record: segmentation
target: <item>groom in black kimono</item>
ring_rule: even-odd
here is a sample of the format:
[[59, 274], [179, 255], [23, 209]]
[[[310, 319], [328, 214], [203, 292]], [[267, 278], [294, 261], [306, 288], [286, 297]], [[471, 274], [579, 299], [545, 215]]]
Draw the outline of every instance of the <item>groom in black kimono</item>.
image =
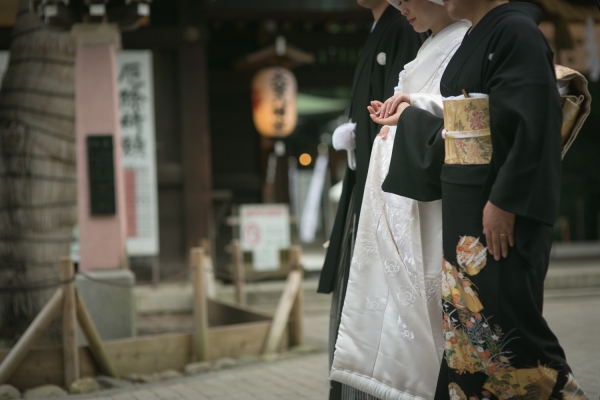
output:
[[[359, 0], [360, 4], [370, 8], [367, 4], [375, 4], [384, 10], [378, 15], [374, 11], [375, 23], [358, 61], [353, 83], [350, 112], [350, 119], [357, 124], [355, 132], [357, 166], [356, 171], [347, 169], [343, 185], [343, 189], [336, 218], [318, 288], [318, 293], [332, 293], [334, 286], [337, 266], [341, 249], [341, 240], [348, 211], [351, 194], [355, 190], [361, 199], [364, 189], [373, 142], [379, 131], [378, 125], [372, 121], [366, 108], [372, 99], [392, 97], [399, 74], [405, 64], [413, 60], [426, 37], [420, 34], [416, 34], [401, 14], [385, 0]], [[356, 213], [356, 224], [357, 224], [361, 201], [357, 198]]]
[[[333, 293], [330, 327], [330, 363], [332, 359], [347, 284], [351, 255], [357, 226], [373, 143], [379, 131], [378, 126], [370, 119], [367, 107], [372, 99], [384, 99], [392, 96], [397, 83], [399, 74], [406, 64], [414, 59], [426, 36], [416, 33], [397, 9], [393, 7], [385, 0], [357, 0], [360, 5], [372, 11], [375, 22], [358, 61], [353, 83], [349, 117], [356, 125], [355, 131], [356, 143], [356, 170], [347, 169], [343, 184], [343, 189], [318, 288], [319, 293]], [[340, 398], [338, 392], [342, 389], [334, 386], [330, 399]]]

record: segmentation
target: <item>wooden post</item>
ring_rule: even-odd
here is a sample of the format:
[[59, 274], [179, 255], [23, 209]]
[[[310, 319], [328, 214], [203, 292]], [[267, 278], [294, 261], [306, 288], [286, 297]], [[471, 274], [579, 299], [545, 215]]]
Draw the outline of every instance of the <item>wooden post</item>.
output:
[[276, 352], [281, 342], [286, 327], [288, 323], [291, 311], [295, 303], [302, 284], [302, 271], [294, 270], [289, 273], [283, 293], [272, 321], [263, 351], [263, 356], [270, 356]]
[[302, 283], [303, 273], [300, 260], [301, 258], [301, 247], [298, 245], [293, 245], [290, 249], [290, 266], [291, 270], [300, 272], [300, 286], [291, 311], [290, 314], [290, 321], [289, 342], [290, 346], [296, 346], [304, 344], [304, 328], [303, 290]]
[[0, 384], [5, 384], [10, 377], [27, 355], [29, 351], [61, 309], [63, 297], [63, 291], [59, 288], [42, 309], [0, 365]]
[[238, 304], [243, 305], [247, 305], [247, 300], [245, 288], [245, 266], [243, 253], [239, 239], [233, 239], [231, 247], [232, 255], [232, 259], [234, 264], [235, 276], [235, 288], [236, 300]]
[[203, 248], [195, 248], [191, 250], [192, 277], [193, 293], [193, 303], [194, 323], [195, 327], [193, 345], [193, 357], [195, 361], [208, 361], [209, 357], [208, 326], [208, 314], [206, 292], [204, 280], [205, 252]]
[[75, 291], [78, 321], [83, 333], [87, 339], [89, 348], [101, 371], [105, 374], [112, 377], [118, 378], [118, 374], [107, 353], [93, 321], [90, 316], [80, 295]]
[[214, 266], [212, 256], [212, 247], [211, 242], [208, 238], [204, 238], [200, 240], [200, 247], [204, 249], [205, 253], [204, 260], [204, 276], [205, 280], [206, 294], [208, 298], [215, 299], [217, 295], [216, 292], [216, 286], [214, 274]]
[[208, 70], [206, 48], [207, 37], [201, 29], [202, 1], [192, 0], [180, 0], [178, 2], [180, 28], [187, 33], [183, 37], [186, 43], [180, 45], [178, 51], [178, 69], [180, 122], [179, 129], [181, 135], [183, 170], [183, 197], [185, 237], [185, 250], [196, 246], [200, 238], [209, 236], [212, 231], [213, 204], [212, 199], [211, 136], [210, 132], [209, 109]]
[[232, 229], [232, 238], [235, 239], [239, 239], [240, 237], [240, 226], [239, 213], [239, 209], [237, 204], [233, 204], [231, 207], [231, 215], [230, 219], [232, 223], [230, 224]]
[[65, 385], [68, 388], [72, 383], [80, 378], [80, 371], [79, 356], [76, 333], [77, 335], [76, 301], [74, 283], [74, 268], [73, 263], [70, 257], [62, 257], [60, 260], [59, 269], [60, 279], [63, 281], [62, 286], [63, 295], [62, 314], [62, 333], [63, 355], [63, 362]]

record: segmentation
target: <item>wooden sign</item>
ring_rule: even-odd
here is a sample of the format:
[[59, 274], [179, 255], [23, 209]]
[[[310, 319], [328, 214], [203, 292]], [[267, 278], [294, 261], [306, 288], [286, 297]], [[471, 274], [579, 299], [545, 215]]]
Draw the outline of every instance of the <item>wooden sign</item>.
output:
[[91, 135], [87, 137], [88, 168], [90, 203], [90, 212], [92, 216], [105, 215], [114, 215], [116, 212], [115, 181], [113, 149], [113, 135]]

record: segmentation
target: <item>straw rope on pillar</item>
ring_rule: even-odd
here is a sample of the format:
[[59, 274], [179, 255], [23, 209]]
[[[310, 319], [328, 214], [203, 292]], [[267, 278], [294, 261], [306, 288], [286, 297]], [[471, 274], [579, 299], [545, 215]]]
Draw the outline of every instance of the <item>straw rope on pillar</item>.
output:
[[[57, 259], [69, 253], [73, 227], [76, 222], [76, 187], [74, 117], [74, 65], [75, 49], [69, 31], [59, 31], [43, 24], [35, 12], [29, 12], [29, 0], [20, 0], [18, 18], [14, 29], [10, 52], [10, 61], [0, 89], [0, 286], [21, 285], [34, 281], [58, 279]], [[0, 291], [0, 337], [10, 338], [23, 331], [57, 288], [45, 288], [14, 291]]]

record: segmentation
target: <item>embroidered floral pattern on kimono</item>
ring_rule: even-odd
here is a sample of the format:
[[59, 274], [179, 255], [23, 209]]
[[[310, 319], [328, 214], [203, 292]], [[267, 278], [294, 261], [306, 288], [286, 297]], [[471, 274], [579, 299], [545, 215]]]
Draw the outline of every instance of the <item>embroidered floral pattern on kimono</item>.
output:
[[492, 152], [491, 141], [491, 137], [485, 136], [486, 137], [470, 138], [448, 138], [445, 140], [446, 150], [445, 164], [472, 165], [485, 165], [490, 163]]
[[522, 369], [516, 369], [511, 367], [501, 370], [494, 375], [490, 375], [484, 387], [495, 395], [501, 398], [543, 399], [545, 400], [549, 399], [557, 380], [558, 374], [556, 370], [541, 365], [536, 368]]
[[484, 165], [490, 163], [492, 152], [489, 113], [489, 99], [485, 98], [469, 98], [444, 100], [444, 126], [447, 132], [445, 141], [446, 153], [445, 164], [474, 165]]
[[471, 130], [475, 131], [488, 130], [490, 125], [489, 120], [489, 102], [485, 102], [481, 100], [476, 100], [474, 101], [469, 101], [464, 107], [464, 112], [468, 121], [468, 125]]
[[371, 311], [375, 312], [379, 312], [385, 310], [385, 307], [387, 303], [387, 299], [386, 298], [374, 295], [369, 295], [367, 298], [366, 304], [366, 308]]
[[455, 383], [450, 383], [449, 388], [450, 400], [467, 400], [466, 396], [462, 389]]
[[464, 236], [460, 240], [456, 249], [457, 253], [457, 261], [460, 267], [464, 269], [467, 274], [473, 276], [478, 274], [481, 269], [485, 267], [487, 260], [487, 247], [483, 246], [478, 239], [468, 236]]
[[588, 397], [583, 391], [574, 377], [572, 373], [570, 373], [565, 387], [562, 392], [563, 394], [563, 400], [588, 400]]
[[487, 124], [486, 124], [488, 116], [484, 112], [479, 110], [474, 110], [469, 116], [469, 125], [471, 129], [476, 130], [481, 130], [486, 128]]
[[453, 305], [458, 310], [465, 310], [473, 312], [478, 312], [482, 310], [483, 306], [479, 300], [477, 294], [472, 290], [473, 283], [460, 271], [450, 263], [444, 260], [443, 259], [442, 270], [444, 277], [442, 284], [442, 294], [443, 300]]
[[[478, 238], [462, 236], [457, 246], [457, 255], [458, 267], [443, 259], [442, 299], [443, 303], [443, 329], [445, 341], [445, 356], [448, 366], [460, 374], [469, 373], [484, 373], [489, 377], [483, 387], [482, 395], [484, 399], [492, 395], [501, 399], [548, 400], [558, 379], [558, 371], [540, 364], [537, 368], [516, 368], [511, 365], [512, 354], [507, 345], [518, 337], [509, 337], [512, 332], [504, 333], [500, 325], [494, 324], [482, 312], [484, 308], [473, 288], [473, 283], [465, 275], [476, 275], [486, 266], [487, 249], [480, 242]], [[586, 399], [585, 395], [571, 375], [563, 393], [563, 400], [575, 400]], [[450, 399], [467, 399], [462, 389], [454, 382], [449, 384]], [[478, 400], [472, 397], [468, 400]]]

